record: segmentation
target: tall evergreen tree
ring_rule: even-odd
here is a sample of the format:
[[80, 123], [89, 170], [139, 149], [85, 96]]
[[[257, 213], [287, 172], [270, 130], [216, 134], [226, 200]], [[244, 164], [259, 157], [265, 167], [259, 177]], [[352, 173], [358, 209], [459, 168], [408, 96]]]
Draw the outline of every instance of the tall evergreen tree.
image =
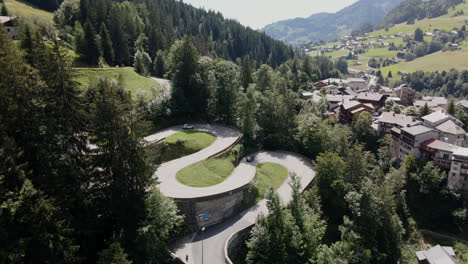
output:
[[113, 65], [115, 57], [114, 52], [112, 40], [109, 32], [105, 24], [103, 23], [102, 23], [100, 28], [101, 46], [102, 53], [103, 57], [108, 64]]
[[88, 19], [85, 23], [84, 28], [84, 38], [86, 45], [85, 50], [86, 48], [85, 54], [84, 52], [86, 62], [91, 65], [97, 65], [99, 60], [100, 54], [100, 49], [96, 36], [96, 32], [93, 26], [89, 20]]
[[154, 60], [153, 69], [153, 75], [159, 78], [164, 78], [165, 74], [167, 71], [167, 65], [165, 56], [163, 51], [159, 49]]
[[206, 112], [207, 98], [207, 91], [203, 89], [200, 89], [200, 84], [197, 79], [198, 64], [199, 56], [198, 52], [193, 45], [190, 39], [187, 38], [182, 41], [176, 42], [171, 48], [169, 55], [169, 76], [172, 81], [173, 87], [171, 101], [171, 108], [173, 115], [177, 118], [186, 118], [203, 116]]
[[94, 194], [98, 208], [96, 208], [102, 217], [103, 221], [102, 231], [106, 237], [121, 236], [125, 245], [136, 238], [137, 231], [145, 215], [146, 190], [152, 182], [153, 167], [149, 162], [148, 154], [142, 144], [141, 139], [143, 125], [139, 114], [129, 94], [123, 91], [114, 81], [107, 79], [100, 79], [95, 88], [94, 97], [92, 105], [92, 120], [94, 137], [98, 155], [95, 156], [95, 166], [99, 168], [93, 178]]
[[250, 58], [249, 56], [246, 56], [242, 58], [241, 67], [240, 78], [242, 86], [243, 86], [246, 90], [248, 86], [253, 83], [252, 72], [253, 72], [251, 63]]

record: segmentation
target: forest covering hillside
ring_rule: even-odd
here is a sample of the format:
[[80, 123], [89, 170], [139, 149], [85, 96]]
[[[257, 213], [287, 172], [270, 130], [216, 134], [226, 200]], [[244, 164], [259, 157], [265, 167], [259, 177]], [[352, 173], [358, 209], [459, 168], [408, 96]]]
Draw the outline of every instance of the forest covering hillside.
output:
[[384, 0], [380, 1], [368, 0], [361, 0], [350, 6], [336, 13], [321, 13], [312, 15], [307, 18], [299, 18], [277, 22], [266, 26], [263, 30], [269, 35], [273, 37], [284, 41], [290, 44], [300, 44], [323, 41], [329, 41], [337, 39], [346, 34], [350, 34], [352, 30], [357, 28], [366, 24], [376, 24], [394, 7], [402, 0]]
[[[59, 28], [65, 33], [61, 37], [70, 43], [75, 43], [78, 53], [82, 55], [87, 63], [96, 65], [100, 56], [104, 58], [106, 63], [110, 65], [133, 65], [133, 59], [136, 51], [140, 50], [148, 54], [152, 59], [156, 57], [156, 52], [160, 50], [167, 50], [175, 40], [188, 36], [192, 38], [198, 49], [205, 55], [210, 55], [234, 61], [238, 58], [248, 55], [254, 60], [260, 63], [268, 63], [273, 66], [277, 66], [293, 56], [293, 50], [283, 43], [255, 30], [245, 27], [233, 20], [225, 19], [221, 14], [196, 8], [178, 1], [166, 0], [138, 0], [127, 2], [104, 0], [68, 0], [56, 12], [55, 20]], [[99, 48], [99, 43], [109, 46], [106, 48]]]

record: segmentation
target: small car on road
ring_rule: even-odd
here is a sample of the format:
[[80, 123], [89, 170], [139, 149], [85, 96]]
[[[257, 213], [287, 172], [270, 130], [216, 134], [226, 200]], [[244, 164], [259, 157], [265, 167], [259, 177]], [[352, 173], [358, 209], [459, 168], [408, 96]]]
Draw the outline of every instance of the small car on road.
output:
[[252, 155], [248, 156], [246, 158], [247, 163], [248, 162], [253, 162], [255, 159], [256, 158]]
[[184, 124], [182, 128], [185, 130], [195, 129], [194, 128], [194, 126], [193, 125], [185, 124]]

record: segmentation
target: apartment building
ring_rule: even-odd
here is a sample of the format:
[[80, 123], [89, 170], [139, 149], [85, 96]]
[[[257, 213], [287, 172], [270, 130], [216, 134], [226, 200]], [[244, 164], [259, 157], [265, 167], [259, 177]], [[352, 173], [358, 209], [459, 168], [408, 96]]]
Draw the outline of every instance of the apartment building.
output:
[[468, 148], [459, 148], [453, 152], [452, 162], [450, 172], [448, 178], [448, 187], [455, 189], [462, 189], [464, 196], [468, 195]]
[[437, 131], [427, 127], [420, 125], [415, 126], [402, 128], [398, 131], [396, 128], [391, 130], [392, 134], [393, 141], [393, 147], [397, 146], [396, 156], [393, 156], [401, 161], [405, 159], [407, 155], [411, 154], [417, 158], [422, 158], [421, 146], [424, 142], [438, 137]]

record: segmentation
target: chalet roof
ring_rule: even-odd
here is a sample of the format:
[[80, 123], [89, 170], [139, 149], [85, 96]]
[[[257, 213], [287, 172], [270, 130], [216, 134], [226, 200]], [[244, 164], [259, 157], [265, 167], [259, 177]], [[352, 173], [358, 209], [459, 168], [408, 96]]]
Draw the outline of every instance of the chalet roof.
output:
[[359, 108], [352, 110], [351, 113], [354, 114], [364, 111], [370, 111], [366, 108], [364, 107], [359, 107]]
[[454, 121], [450, 120], [448, 120], [436, 127], [436, 129], [445, 133], [447, 133], [455, 135], [465, 135], [466, 133], [464, 129], [457, 125]]
[[379, 118], [377, 122], [381, 122], [393, 124], [397, 125], [401, 127], [407, 127], [407, 125], [415, 124], [420, 123], [413, 119], [413, 117], [405, 115], [406, 114], [399, 114], [392, 112], [383, 112], [381, 116]]
[[411, 87], [407, 84], [403, 84], [401, 85], [397, 88], [394, 90], [399, 90], [403, 88], [410, 88], [411, 90]]
[[448, 101], [447, 98], [443, 97], [439, 97], [425, 96], [424, 98], [423, 96], [423, 101], [430, 101], [438, 104], [439, 105], [446, 105]]
[[15, 19], [15, 17], [5, 16], [0, 16], [0, 24], [4, 24]]
[[342, 106], [343, 106], [344, 109], [347, 110], [354, 107], [363, 104], [357, 101], [345, 101]]
[[332, 102], [343, 102], [349, 101], [354, 98], [354, 96], [346, 95], [335, 95], [327, 94], [326, 97], [327, 101]]
[[447, 119], [451, 119], [452, 120], [457, 121], [457, 123], [461, 123], [459, 120], [449, 114], [444, 110], [438, 110], [440, 111], [436, 111], [428, 115], [422, 117], [422, 119], [431, 123], [437, 123], [443, 121]]
[[462, 100], [457, 103], [457, 104], [462, 106], [464, 108], [468, 108], [468, 100]]
[[427, 133], [427, 132], [434, 131], [433, 129], [420, 125], [416, 125], [418, 126], [406, 127], [401, 129], [401, 130], [414, 136]]
[[361, 78], [348, 78], [347, 81], [349, 83], [354, 82], [367, 83], [367, 81]]
[[365, 100], [378, 102], [382, 99], [384, 95], [379, 93], [359, 93], [356, 99], [359, 100]]
[[432, 107], [430, 108], [437, 107], [439, 104], [436, 102], [420, 100], [414, 100], [416, 101], [412, 104], [417, 107], [421, 107], [425, 105], [426, 104], [429, 106], [427, 107]]
[[430, 264], [459, 264], [459, 262], [454, 258], [455, 254], [455, 253], [451, 247], [442, 247], [438, 245], [426, 251], [420, 251], [416, 252], [417, 257], [420, 262], [425, 261]]
[[468, 148], [461, 147], [457, 149], [453, 152], [453, 155], [459, 156], [468, 157]]
[[425, 146], [431, 149], [439, 150], [452, 153], [459, 148], [461, 147], [453, 144], [452, 144], [436, 139], [432, 139], [423, 143], [423, 146]]

